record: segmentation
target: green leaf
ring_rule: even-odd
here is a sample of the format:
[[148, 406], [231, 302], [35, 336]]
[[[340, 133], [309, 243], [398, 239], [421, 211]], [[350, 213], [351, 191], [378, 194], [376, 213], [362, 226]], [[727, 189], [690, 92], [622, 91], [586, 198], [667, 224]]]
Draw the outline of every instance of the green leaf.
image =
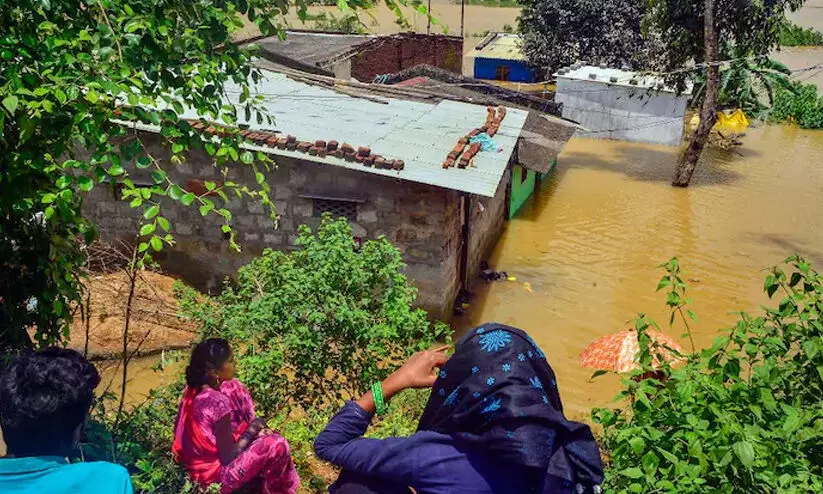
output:
[[136, 161], [136, 165], [138, 168], [143, 169], [147, 168], [151, 165], [151, 161], [149, 157], [145, 156], [139, 156]]
[[161, 216], [157, 216], [156, 220], [158, 224], [164, 231], [168, 232], [170, 228], [170, 221], [165, 218]]
[[192, 204], [196, 197], [193, 193], [189, 192], [182, 196], [181, 201], [185, 206], [189, 206]]
[[755, 454], [753, 446], [750, 442], [746, 441], [739, 441], [734, 444], [733, 447], [735, 454], [743, 465], [749, 469], [753, 464], [755, 459]]
[[77, 180], [79, 189], [85, 192], [89, 192], [93, 188], [94, 184], [93, 180], [86, 176], [81, 176], [77, 178]]
[[93, 104], [96, 104], [99, 99], [99, 93], [92, 89], [88, 91], [87, 91], [85, 95], [86, 100]]
[[206, 204], [201, 205], [199, 209], [201, 216], [205, 216], [211, 211], [214, 209], [214, 205], [209, 203], [204, 203]]
[[792, 274], [789, 285], [792, 287], [796, 286], [802, 279], [802, 275], [800, 273], [796, 272]]
[[149, 243], [145, 242], [143, 242], [139, 244], [138, 248], [138, 252], [141, 253], [147, 250], [149, 246]]
[[639, 455], [645, 450], [645, 441], [640, 437], [634, 437], [629, 440], [629, 444], [634, 452]]
[[160, 207], [157, 203], [145, 210], [143, 216], [147, 219], [151, 219], [155, 217], [159, 213]]
[[608, 371], [604, 370], [598, 370], [594, 372], [590, 378], [590, 379], [594, 379], [608, 373]]
[[643, 473], [641, 469], [636, 467], [632, 467], [623, 470], [619, 473], [623, 476], [632, 479], [638, 479], [643, 477]]
[[221, 231], [224, 233], [229, 233], [231, 232], [231, 228], [230, 225], [224, 224], [222, 225], [221, 226]]
[[44, 194], [40, 201], [44, 204], [49, 204], [55, 201], [57, 197], [56, 194], [51, 193], [46, 193], [48, 194]]
[[63, 189], [69, 186], [72, 182], [72, 181], [71, 177], [65, 175], [60, 177], [56, 180], [56, 184], [59, 188]]
[[262, 184], [265, 180], [265, 176], [260, 172], [255, 172], [255, 174], [256, 180], [258, 184]]
[[163, 245], [162, 240], [158, 237], [156, 236], [151, 238], [150, 242], [151, 246], [155, 251], [159, 251], [161, 250]]
[[211, 192], [212, 191], [216, 188], [216, 184], [213, 182], [209, 181], [205, 181], [204, 184], [204, 185], [208, 192], [209, 191]]
[[168, 189], [168, 194], [171, 199], [176, 200], [180, 200], [182, 196], [186, 193], [182, 190], [182, 188], [175, 184], [176, 185], [171, 185]]
[[142, 226], [139, 232], [139, 233], [142, 236], [153, 234], [156, 228], [154, 224], [150, 223], [151, 224], [146, 224]]
[[178, 143], [174, 143], [172, 146], [172, 151], [174, 154], [178, 154], [182, 152], [185, 148], [184, 144]]
[[108, 174], [112, 176], [118, 176], [124, 174], [125, 171], [122, 166], [116, 164], [111, 166], [108, 170]]
[[240, 159], [243, 163], [247, 164], [251, 164], [254, 160], [254, 158], [253, 153], [247, 151], [242, 154]]
[[6, 108], [11, 115], [14, 115], [19, 103], [19, 99], [14, 95], [10, 95], [5, 98], [2, 101], [3, 106]]
[[768, 295], [770, 299], [779, 287], [776, 277], [771, 274], [766, 277], [764, 284], [764, 290]]

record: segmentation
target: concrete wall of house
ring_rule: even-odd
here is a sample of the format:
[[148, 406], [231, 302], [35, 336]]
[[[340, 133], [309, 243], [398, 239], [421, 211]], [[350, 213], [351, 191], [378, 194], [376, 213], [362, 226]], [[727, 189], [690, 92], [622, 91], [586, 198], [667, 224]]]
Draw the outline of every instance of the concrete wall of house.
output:
[[474, 60], [474, 78], [479, 79], [498, 80], [498, 67], [509, 67], [508, 81], [517, 82], [537, 82], [537, 71], [523, 61], [513, 60], [504, 60], [476, 57]]
[[563, 105], [562, 117], [576, 121], [590, 132], [577, 131], [578, 136], [660, 144], [674, 146], [680, 145], [683, 134], [685, 113], [688, 99], [687, 95], [678, 95], [668, 92], [659, 92], [637, 87], [612, 85], [602, 82], [577, 80], [562, 78], [558, 79], [555, 101]]
[[470, 281], [475, 279], [479, 272], [480, 263], [489, 257], [505, 227], [506, 192], [511, 176], [511, 168], [505, 171], [497, 190], [494, 198], [472, 196], [470, 203], [470, 219], [469, 246], [467, 268]]
[[[162, 203], [161, 214], [171, 220], [176, 241], [175, 246], [160, 253], [157, 258], [166, 272], [179, 277], [201, 290], [216, 292], [220, 290], [222, 280], [235, 274], [237, 269], [266, 248], [285, 250], [294, 248], [298, 225], [307, 224], [316, 229], [321, 219], [314, 216], [313, 199], [300, 196], [320, 195], [363, 200], [357, 207], [357, 219], [352, 224], [354, 235], [368, 240], [383, 235], [399, 248], [408, 267], [405, 274], [419, 290], [418, 303], [434, 317], [448, 319], [458, 289], [456, 251], [459, 233], [458, 194], [452, 191], [317, 163], [280, 157], [276, 159], [278, 167], [267, 175], [280, 216], [279, 225], [276, 229], [257, 200], [245, 198], [231, 200], [227, 206], [233, 212], [233, 222], [243, 249], [241, 254], [231, 250], [220, 229], [221, 219], [213, 215], [202, 218], [195, 206], [187, 208], [176, 203]], [[138, 229], [140, 212], [129, 207], [126, 202], [115, 200], [111, 187], [96, 187], [84, 204], [85, 211], [100, 227], [102, 240], [133, 239]], [[205, 153], [193, 152], [185, 163], [170, 167], [170, 178], [183, 185], [189, 180], [220, 180], [222, 176]], [[237, 164], [230, 166], [229, 179], [241, 183], [254, 184], [251, 167]], [[168, 155], [156, 135], [142, 134], [143, 140], [154, 155], [167, 163]], [[146, 171], [131, 169], [135, 183], [150, 183]]]
[[378, 75], [393, 73], [422, 64], [431, 65], [461, 74], [463, 47], [463, 40], [457, 37], [413, 34], [381, 38], [367, 45], [363, 50], [351, 58], [351, 75], [359, 81], [370, 82]]
[[532, 195], [535, 190], [536, 176], [536, 172], [524, 168], [516, 164], [512, 169], [511, 188], [509, 211], [509, 218], [513, 218], [518, 211]]

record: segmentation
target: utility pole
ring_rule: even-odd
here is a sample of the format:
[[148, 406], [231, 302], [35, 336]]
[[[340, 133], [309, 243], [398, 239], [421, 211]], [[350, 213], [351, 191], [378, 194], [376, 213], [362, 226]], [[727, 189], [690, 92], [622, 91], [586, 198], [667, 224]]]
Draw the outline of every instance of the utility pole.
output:
[[461, 13], [460, 30], [461, 38], [465, 38], [464, 30], [465, 8], [465, 0], [461, 0]]

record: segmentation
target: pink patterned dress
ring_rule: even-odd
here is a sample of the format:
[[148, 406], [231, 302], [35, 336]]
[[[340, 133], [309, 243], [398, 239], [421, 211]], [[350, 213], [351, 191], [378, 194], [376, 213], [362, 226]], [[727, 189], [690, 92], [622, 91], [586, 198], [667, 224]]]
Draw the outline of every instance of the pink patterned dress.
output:
[[[229, 494], [249, 484], [257, 486], [262, 494], [294, 494], [299, 486], [299, 478], [290, 455], [289, 443], [280, 435], [276, 433], [270, 435], [258, 437], [230, 463], [221, 467], [219, 478], [222, 494]], [[214, 425], [226, 416], [230, 417], [233, 430], [255, 418], [254, 404], [248, 391], [243, 384], [236, 380], [230, 380], [221, 385], [220, 391], [209, 388], [199, 392], [195, 398], [192, 412], [194, 421], [201, 429], [207, 440], [215, 444]], [[186, 455], [195, 457], [201, 454], [192, 441], [188, 439], [183, 427], [178, 427], [176, 431]]]

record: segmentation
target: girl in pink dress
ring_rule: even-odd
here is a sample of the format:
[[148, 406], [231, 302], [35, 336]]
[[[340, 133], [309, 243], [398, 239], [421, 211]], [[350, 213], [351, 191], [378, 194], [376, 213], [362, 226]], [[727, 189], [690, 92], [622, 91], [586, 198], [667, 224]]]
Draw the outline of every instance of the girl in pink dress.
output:
[[247, 389], [234, 378], [234, 364], [232, 352], [226, 340], [214, 338], [203, 341], [194, 348], [186, 374], [187, 385], [178, 413], [172, 450], [177, 461], [185, 467], [193, 480], [202, 485], [221, 483], [221, 494], [229, 494], [244, 486], [256, 485], [263, 494], [295, 494], [299, 485], [299, 479], [290, 455], [289, 444], [279, 433], [269, 430], [261, 419], [255, 417], [254, 405]]

